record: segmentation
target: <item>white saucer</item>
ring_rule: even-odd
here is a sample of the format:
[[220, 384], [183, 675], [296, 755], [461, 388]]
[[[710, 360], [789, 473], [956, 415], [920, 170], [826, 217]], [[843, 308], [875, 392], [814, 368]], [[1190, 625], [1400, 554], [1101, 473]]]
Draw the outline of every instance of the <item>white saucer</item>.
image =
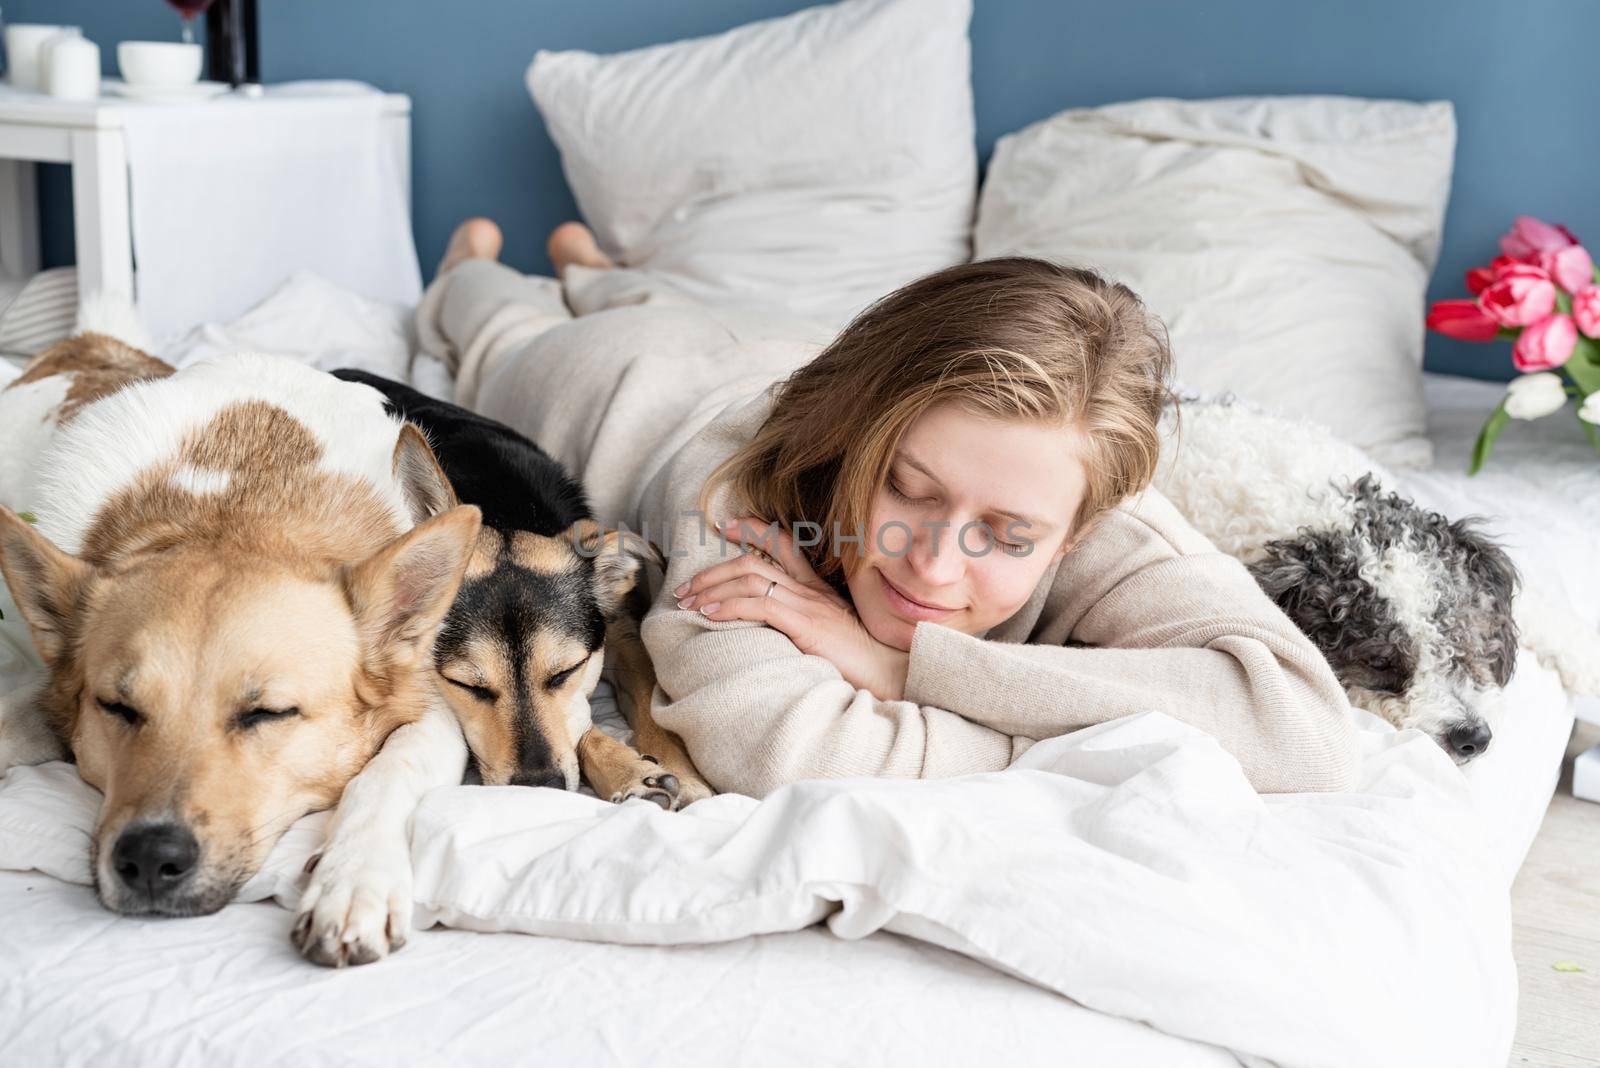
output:
[[205, 100], [231, 91], [231, 86], [223, 82], [204, 81], [177, 86], [152, 86], [134, 85], [119, 80], [107, 79], [102, 82], [102, 90], [105, 95], [154, 102], [191, 102]]

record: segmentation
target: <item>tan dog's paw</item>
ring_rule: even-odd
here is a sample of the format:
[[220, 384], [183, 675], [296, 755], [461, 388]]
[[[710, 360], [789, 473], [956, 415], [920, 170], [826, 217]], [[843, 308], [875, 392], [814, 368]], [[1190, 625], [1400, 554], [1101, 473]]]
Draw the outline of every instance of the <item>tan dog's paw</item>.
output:
[[370, 841], [361, 843], [359, 849], [331, 845], [326, 853], [307, 865], [311, 874], [291, 931], [291, 941], [302, 955], [314, 963], [335, 967], [372, 963], [403, 947], [412, 922], [412, 895], [410, 855], [403, 841], [377, 846]]
[[634, 765], [628, 778], [610, 795], [610, 801], [616, 805], [635, 798], [642, 798], [653, 802], [671, 812], [679, 807], [680, 782], [677, 776], [661, 768], [655, 758], [643, 755]]
[[637, 797], [653, 801], [668, 811], [677, 811], [696, 801], [713, 795], [713, 791], [696, 775], [678, 775], [664, 769], [657, 758], [642, 754], [632, 770], [632, 777], [611, 795], [611, 802], [618, 803]]
[[678, 776], [679, 785], [677, 809], [681, 809], [695, 802], [714, 796], [716, 792], [702, 779], [696, 774], [686, 774]]

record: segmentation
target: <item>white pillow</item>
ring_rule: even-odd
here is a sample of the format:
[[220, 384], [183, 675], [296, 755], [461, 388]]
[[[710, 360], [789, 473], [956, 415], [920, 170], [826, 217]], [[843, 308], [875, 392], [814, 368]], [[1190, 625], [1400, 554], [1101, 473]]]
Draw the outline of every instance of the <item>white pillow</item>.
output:
[[1451, 105], [1327, 97], [1280, 97], [1183, 101], [1158, 99], [1064, 112], [1000, 140], [981, 197], [975, 242], [978, 258], [1017, 253], [1094, 267], [1133, 288], [1167, 322], [1181, 384], [1203, 392], [1230, 390], [1264, 407], [1316, 419], [1387, 464], [1425, 467], [1431, 460], [1421, 383], [1425, 286], [1437, 255], [1451, 172], [1455, 129]]
[[719, 35], [606, 56], [577, 51], [537, 53], [526, 81], [557, 145], [577, 204], [605, 250], [624, 265], [645, 269], [700, 301], [784, 312], [836, 326], [877, 297], [912, 279], [968, 258], [977, 175], [967, 32], [971, 0], [851, 0], [741, 27]]

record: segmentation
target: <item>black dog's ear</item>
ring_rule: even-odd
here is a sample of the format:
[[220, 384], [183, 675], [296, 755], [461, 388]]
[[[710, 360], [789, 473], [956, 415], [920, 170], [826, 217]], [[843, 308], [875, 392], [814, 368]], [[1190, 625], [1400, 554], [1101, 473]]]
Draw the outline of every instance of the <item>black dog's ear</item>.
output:
[[1249, 570], [1265, 593], [1281, 607], [1286, 607], [1283, 602], [1303, 586], [1309, 577], [1309, 569], [1305, 561], [1282, 553], [1283, 543], [1274, 542], [1268, 545], [1269, 555], [1264, 559], [1249, 566]]
[[1482, 642], [1481, 654], [1490, 668], [1496, 686], [1505, 687], [1510, 681], [1515, 669], [1519, 638], [1512, 604], [1520, 585], [1520, 576], [1514, 564], [1504, 550], [1476, 529], [1477, 517], [1469, 517], [1452, 523], [1450, 529], [1464, 551], [1464, 566], [1473, 583], [1473, 599], [1467, 610], [1477, 617], [1474, 621]]
[[1363, 606], [1371, 608], [1371, 599], [1363, 596], [1366, 588], [1359, 575], [1359, 559], [1345, 540], [1325, 531], [1306, 532], [1297, 537], [1272, 541], [1264, 546], [1264, 557], [1247, 567], [1258, 584], [1299, 629], [1327, 655], [1352, 643], [1353, 629], [1363, 616]]
[[577, 520], [564, 534], [580, 555], [592, 559], [595, 565], [598, 607], [608, 620], [617, 614], [628, 595], [637, 585], [646, 564], [652, 562], [664, 568], [664, 558], [655, 545], [636, 533], [624, 530], [604, 531], [593, 519]]

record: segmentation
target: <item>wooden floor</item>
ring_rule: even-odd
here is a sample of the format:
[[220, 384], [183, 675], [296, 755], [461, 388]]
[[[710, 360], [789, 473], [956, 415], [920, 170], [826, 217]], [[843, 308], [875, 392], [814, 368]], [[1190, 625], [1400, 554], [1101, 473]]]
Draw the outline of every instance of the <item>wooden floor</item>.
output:
[[[1571, 756], [1600, 742], [1600, 727], [1580, 723], [1569, 751], [1564, 777], [1513, 889], [1514, 947], [1520, 985], [1518, 1028], [1510, 1065], [1600, 1068], [1600, 803], [1576, 800], [1570, 793]], [[1574, 962], [1583, 972], [1562, 972], [1553, 967], [1558, 962]]]

